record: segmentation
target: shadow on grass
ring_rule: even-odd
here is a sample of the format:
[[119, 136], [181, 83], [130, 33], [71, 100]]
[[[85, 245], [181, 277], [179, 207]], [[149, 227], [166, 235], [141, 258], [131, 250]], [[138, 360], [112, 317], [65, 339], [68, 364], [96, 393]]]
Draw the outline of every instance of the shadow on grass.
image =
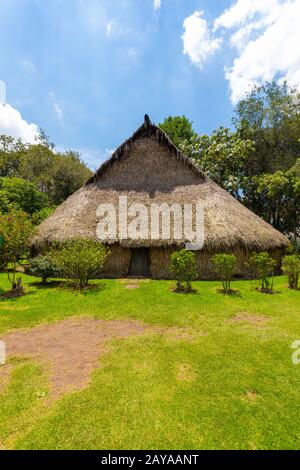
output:
[[97, 282], [99, 283], [95, 284], [92, 283], [86, 287], [87, 288], [81, 290], [71, 289], [72, 291], [76, 292], [81, 293], [85, 296], [92, 295], [94, 295], [98, 293], [107, 289], [107, 285], [103, 282]]
[[92, 282], [86, 287], [81, 289], [74, 286], [66, 280], [62, 279], [51, 280], [46, 283], [42, 283], [41, 281], [35, 281], [28, 283], [28, 286], [38, 288], [36, 289], [43, 290], [59, 289], [61, 290], [68, 291], [75, 294], [81, 294], [88, 295], [86, 294], [96, 293], [103, 290], [107, 287], [104, 282], [92, 283]]
[[191, 289], [187, 289], [175, 287], [174, 289], [174, 287], [170, 289], [171, 291], [172, 292], [176, 294], [193, 295], [199, 295], [199, 291], [198, 290], [193, 288]]
[[217, 289], [217, 291], [219, 294], [235, 297], [241, 297], [241, 292], [238, 290], [231, 289], [230, 291], [226, 291], [222, 289]]
[[63, 287], [66, 282], [67, 281], [58, 280], [54, 280], [46, 283], [35, 281], [28, 284], [29, 286], [38, 288], [39, 289], [50, 289], [54, 288]]

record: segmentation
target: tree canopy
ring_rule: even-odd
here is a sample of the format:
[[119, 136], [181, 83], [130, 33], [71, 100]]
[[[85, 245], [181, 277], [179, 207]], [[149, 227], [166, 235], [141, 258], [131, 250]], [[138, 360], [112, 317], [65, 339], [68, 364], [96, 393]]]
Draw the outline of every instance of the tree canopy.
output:
[[180, 149], [198, 165], [202, 168], [205, 173], [244, 204], [276, 228], [295, 238], [300, 235], [300, 217], [299, 212], [300, 200], [300, 93], [296, 90], [290, 89], [285, 83], [268, 82], [254, 87], [236, 107], [233, 119], [234, 130], [221, 127], [212, 132], [210, 136], [197, 134], [192, 127], [192, 123], [185, 117], [169, 117], [160, 125]]
[[78, 153], [70, 150], [63, 153], [54, 151], [53, 144], [51, 144], [43, 132], [38, 143], [29, 145], [5, 135], [0, 135], [0, 177], [5, 178], [19, 178], [35, 185], [36, 189], [47, 196], [50, 205], [57, 205], [62, 202], [82, 185], [88, 178], [91, 174], [91, 172], [82, 161]]
[[166, 132], [176, 146], [178, 146], [183, 142], [187, 142], [187, 143], [191, 142], [196, 135], [194, 131], [192, 126], [192, 122], [188, 120], [185, 116], [176, 116], [174, 117], [170, 116], [164, 120], [164, 122], [159, 124], [159, 126], [162, 130]]

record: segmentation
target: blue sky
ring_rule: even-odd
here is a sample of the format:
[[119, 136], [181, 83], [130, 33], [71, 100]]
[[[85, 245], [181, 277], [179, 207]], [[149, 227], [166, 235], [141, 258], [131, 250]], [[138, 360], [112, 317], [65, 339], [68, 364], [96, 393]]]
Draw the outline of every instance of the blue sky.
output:
[[[43, 128], [60, 149], [71, 148], [82, 152], [82, 158], [94, 168], [141, 124], [144, 114], [148, 113], [156, 124], [169, 115], [185, 115], [193, 121], [195, 129], [201, 133], [209, 133], [220, 125], [230, 125], [234, 105], [250, 85], [268, 79], [285, 77], [298, 87], [300, 79], [299, 41], [290, 52], [291, 58], [287, 62], [285, 50], [272, 50], [272, 34], [278, 36], [278, 30], [287, 49], [295, 41], [300, 17], [299, 0], [237, 0], [47, 0], [0, 0], [0, 78], [6, 85], [6, 101], [9, 106], [0, 108], [0, 133], [10, 132], [16, 136], [32, 135], [37, 126]], [[265, 44], [266, 53], [260, 57], [261, 44]], [[289, 22], [296, 13], [295, 29]]]

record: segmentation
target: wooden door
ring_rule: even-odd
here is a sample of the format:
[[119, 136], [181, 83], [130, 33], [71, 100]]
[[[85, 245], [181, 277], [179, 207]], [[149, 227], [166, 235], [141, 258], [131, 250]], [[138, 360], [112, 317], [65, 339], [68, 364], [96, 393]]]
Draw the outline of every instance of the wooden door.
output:
[[131, 257], [130, 270], [129, 274], [132, 276], [141, 277], [147, 277], [149, 274], [149, 249], [147, 248], [137, 248], [131, 250]]

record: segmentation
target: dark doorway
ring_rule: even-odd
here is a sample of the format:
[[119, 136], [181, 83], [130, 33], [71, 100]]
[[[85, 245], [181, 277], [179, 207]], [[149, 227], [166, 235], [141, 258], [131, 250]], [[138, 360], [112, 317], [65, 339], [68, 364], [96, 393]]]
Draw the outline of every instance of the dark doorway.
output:
[[132, 249], [131, 252], [131, 257], [130, 270], [129, 275], [139, 277], [147, 277], [149, 274], [149, 249], [147, 248], [138, 248], [136, 249]]

